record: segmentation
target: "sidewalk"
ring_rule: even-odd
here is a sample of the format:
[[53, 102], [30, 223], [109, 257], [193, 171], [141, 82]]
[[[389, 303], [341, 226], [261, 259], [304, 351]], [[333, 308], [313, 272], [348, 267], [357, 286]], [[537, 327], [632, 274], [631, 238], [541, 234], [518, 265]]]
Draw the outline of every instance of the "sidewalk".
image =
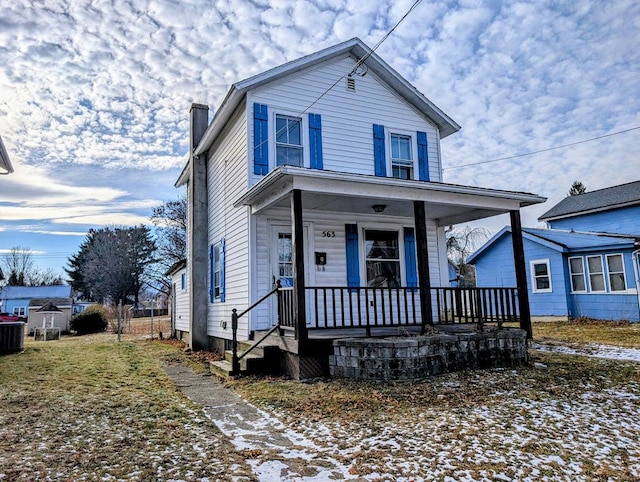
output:
[[244, 454], [258, 481], [293, 481], [362, 480], [350, 474], [348, 466], [323, 453], [326, 449], [318, 446], [300, 434], [284, 426], [280, 421], [250, 404], [234, 392], [226, 388], [213, 376], [197, 374], [187, 367], [176, 365], [169, 365], [164, 369], [183, 393], [192, 401], [202, 407], [207, 417], [215, 423], [222, 433], [228, 437], [237, 450]]

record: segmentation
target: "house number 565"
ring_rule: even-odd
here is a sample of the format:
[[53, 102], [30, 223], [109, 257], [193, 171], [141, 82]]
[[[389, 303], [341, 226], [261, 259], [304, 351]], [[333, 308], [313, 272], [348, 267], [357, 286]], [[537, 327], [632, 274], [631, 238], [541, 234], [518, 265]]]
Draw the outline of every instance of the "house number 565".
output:
[[335, 231], [322, 231], [322, 237], [327, 237], [334, 238], [335, 236]]

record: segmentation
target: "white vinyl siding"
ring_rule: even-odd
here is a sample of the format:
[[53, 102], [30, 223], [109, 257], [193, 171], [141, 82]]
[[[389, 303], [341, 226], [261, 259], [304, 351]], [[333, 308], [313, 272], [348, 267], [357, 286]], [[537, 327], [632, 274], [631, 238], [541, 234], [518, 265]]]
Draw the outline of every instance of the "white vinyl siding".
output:
[[[356, 93], [335, 87], [318, 99], [338, 79], [353, 68], [355, 60], [346, 57], [317, 65], [277, 82], [258, 88], [250, 93], [248, 99], [249, 107], [254, 102], [268, 105], [270, 120], [272, 113], [288, 112], [305, 119], [304, 111], [322, 115], [323, 169], [328, 170], [373, 175], [375, 171], [373, 151], [372, 124], [384, 125], [389, 132], [412, 133], [414, 143], [416, 131], [427, 132], [429, 165], [429, 174], [432, 181], [441, 181], [441, 172], [438, 133], [436, 127], [389, 89], [371, 72], [364, 77], [356, 77]], [[251, 185], [263, 177], [251, 174]], [[253, 145], [253, 131], [251, 127], [249, 145]], [[268, 141], [273, 145], [274, 140], [272, 131]], [[269, 151], [271, 157], [273, 151], [270, 146]], [[308, 105], [317, 100], [312, 107]], [[417, 154], [413, 151], [414, 161]]]
[[[248, 271], [249, 247], [249, 215], [246, 207], [233, 208], [233, 202], [246, 192], [248, 185], [247, 160], [247, 129], [251, 127], [246, 118], [246, 107], [243, 103], [237, 110], [208, 153], [207, 170], [208, 210], [208, 245], [217, 245], [223, 237], [225, 241], [225, 302], [209, 303], [207, 332], [210, 336], [231, 339], [231, 309], [236, 308], [241, 310], [249, 305], [249, 275]], [[247, 316], [239, 319], [239, 336], [242, 340], [248, 336], [248, 325]]]
[[[189, 282], [189, 277], [186, 268], [184, 268], [173, 275], [173, 284], [177, 288], [173, 294], [175, 297], [175, 315], [174, 326], [176, 330], [187, 332], [190, 330], [189, 321], [189, 294], [188, 290]], [[183, 278], [185, 283], [184, 289], [181, 288]]]

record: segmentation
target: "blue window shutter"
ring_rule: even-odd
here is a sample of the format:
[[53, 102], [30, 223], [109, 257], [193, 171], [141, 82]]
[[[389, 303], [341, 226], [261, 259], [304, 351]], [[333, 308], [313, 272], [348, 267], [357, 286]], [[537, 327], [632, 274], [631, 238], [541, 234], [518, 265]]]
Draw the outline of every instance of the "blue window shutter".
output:
[[405, 266], [406, 279], [407, 287], [418, 287], [418, 281], [416, 261], [416, 246], [414, 230], [413, 228], [404, 227], [404, 244]]
[[225, 238], [220, 239], [220, 301], [223, 302], [225, 301], [225, 273], [226, 255]]
[[183, 292], [186, 288], [186, 274], [184, 273], [182, 274], [181, 275], [181, 290], [183, 290]]
[[358, 233], [356, 224], [345, 224], [346, 238], [347, 282], [349, 287], [360, 287], [359, 265], [358, 244]]
[[213, 303], [214, 301], [214, 285], [215, 281], [214, 272], [215, 267], [214, 264], [214, 246], [210, 244], [210, 250], [209, 254], [210, 262], [210, 287], [209, 291], [210, 297], [210, 302]]
[[268, 172], [268, 121], [267, 105], [256, 103], [254, 103], [254, 174], [259, 175], [266, 175]]
[[375, 173], [376, 176], [386, 177], [386, 166], [385, 143], [385, 134], [383, 125], [373, 124], [373, 137], [374, 153]]
[[419, 180], [424, 181], [429, 181], [429, 170], [428, 153], [427, 149], [428, 145], [426, 132], [417, 131], [417, 149], [419, 169]]
[[323, 170], [322, 136], [321, 129], [321, 116], [317, 114], [308, 113], [309, 122], [310, 168]]

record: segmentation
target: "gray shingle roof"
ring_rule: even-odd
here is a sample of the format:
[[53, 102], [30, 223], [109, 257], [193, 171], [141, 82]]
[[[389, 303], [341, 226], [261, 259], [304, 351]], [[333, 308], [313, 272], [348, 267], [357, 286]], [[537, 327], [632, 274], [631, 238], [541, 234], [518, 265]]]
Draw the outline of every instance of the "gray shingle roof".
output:
[[625, 205], [640, 204], [640, 180], [628, 183], [610, 187], [574, 196], [568, 196], [538, 218], [541, 221], [564, 217], [570, 215], [593, 211], [602, 211]]

